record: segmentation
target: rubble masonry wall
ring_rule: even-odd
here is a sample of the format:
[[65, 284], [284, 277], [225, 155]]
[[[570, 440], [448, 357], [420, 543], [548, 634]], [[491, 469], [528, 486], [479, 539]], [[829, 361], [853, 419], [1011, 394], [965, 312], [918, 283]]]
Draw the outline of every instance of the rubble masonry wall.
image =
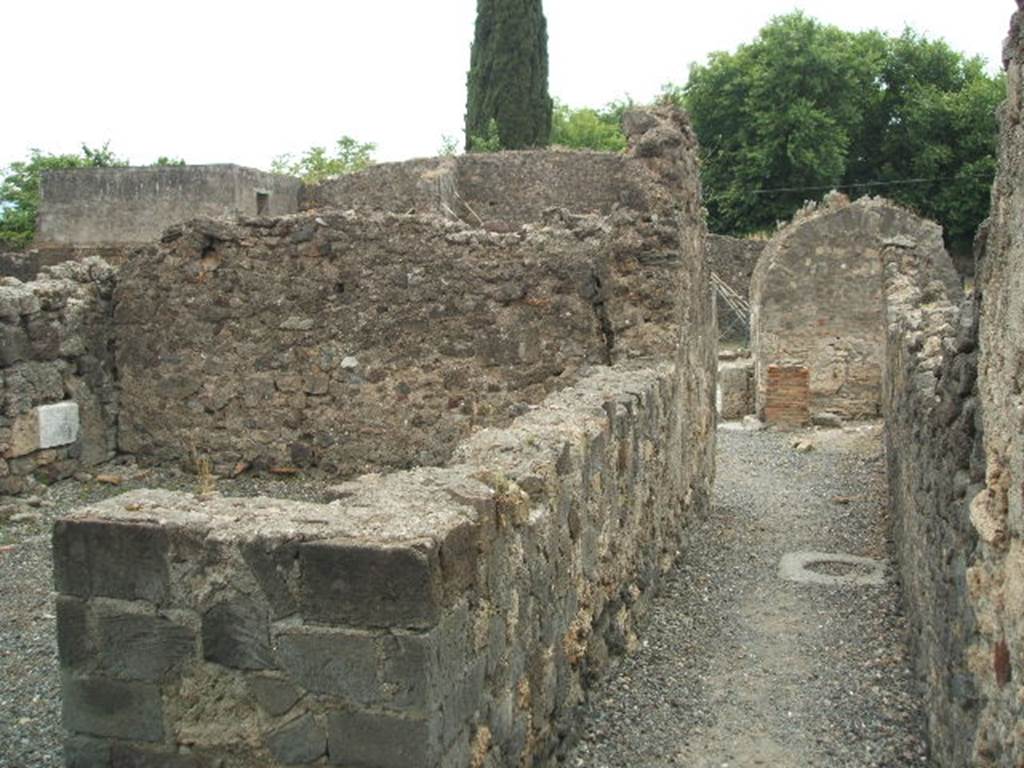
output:
[[112, 348], [111, 297], [115, 280], [115, 270], [98, 258], [46, 268], [36, 281], [24, 283], [14, 278], [0, 278], [0, 483], [0, 495], [23, 493], [31, 489], [35, 480], [49, 482], [72, 475], [78, 469], [108, 460], [115, 451], [118, 401]]

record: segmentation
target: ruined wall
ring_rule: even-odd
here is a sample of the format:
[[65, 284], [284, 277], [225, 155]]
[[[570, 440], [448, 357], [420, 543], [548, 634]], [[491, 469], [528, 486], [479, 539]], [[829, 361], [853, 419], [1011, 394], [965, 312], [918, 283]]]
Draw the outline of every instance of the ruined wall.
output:
[[379, 165], [304, 188], [301, 200], [303, 210], [365, 207], [399, 213], [437, 213], [494, 231], [511, 231], [523, 225], [541, 220], [549, 209], [560, 208], [575, 214], [607, 214], [623, 209], [653, 215], [652, 224], [666, 223], [666, 195], [672, 196], [670, 189], [651, 186], [651, 162], [673, 151], [683, 150], [674, 163], [682, 161], [667, 186], [677, 187], [686, 199], [695, 169], [689, 155], [694, 141], [689, 128], [663, 111], [637, 110], [626, 115], [623, 127], [630, 142], [630, 150], [622, 154], [558, 149], [491, 153], [470, 153], [456, 157], [425, 159]]
[[1024, 39], [1020, 12], [1014, 17], [1005, 49], [1009, 94], [1000, 114], [999, 167], [993, 191], [990, 219], [979, 235], [979, 284], [974, 296], [957, 311], [936, 283], [924, 286], [906, 275], [930, 275], [914, 249], [891, 248], [886, 267], [890, 310], [887, 398], [887, 449], [893, 498], [893, 518], [908, 606], [921, 667], [927, 686], [932, 756], [939, 765], [1020, 766], [1024, 757], [1024, 703], [1020, 678], [1024, 660], [1024, 557], [1021, 542], [1024, 531], [1024, 453], [1021, 445], [1024, 365], [1024, 262], [1019, 234], [1024, 221], [1024, 129], [1020, 126], [1024, 86]]
[[180, 766], [356, 765], [379, 768], [551, 765], [565, 746], [584, 685], [605, 667], [611, 654], [635, 646], [634, 623], [646, 605], [649, 590], [685, 542], [687, 524], [707, 512], [712, 466], [690, 460], [695, 445], [710, 459], [714, 434], [710, 399], [697, 414], [681, 411], [690, 391], [707, 398], [706, 381], [714, 372], [670, 364], [646, 369], [601, 369], [503, 430], [483, 430], [461, 447], [452, 466], [364, 478], [338, 487], [338, 500], [326, 505], [261, 499], [228, 499], [151, 491], [127, 494], [57, 522], [54, 538], [67, 757], [85, 764], [149, 764], [172, 759]]
[[115, 271], [100, 259], [89, 259], [47, 268], [36, 281], [24, 283], [14, 278], [0, 278], [0, 445], [0, 494], [16, 494], [30, 490], [35, 480], [47, 482], [72, 475], [77, 469], [107, 460], [114, 452], [117, 411], [117, 395], [112, 350], [111, 299]]
[[647, 157], [634, 161], [634, 173], [644, 175], [645, 199], [660, 206], [647, 214], [624, 210], [606, 218], [553, 211], [544, 221], [506, 233], [488, 232], [438, 217], [324, 210], [272, 221], [198, 222], [169, 231], [159, 249], [126, 265], [119, 282], [116, 317], [118, 367], [122, 383], [121, 449], [157, 460], [175, 460], [199, 449], [225, 468], [250, 465], [315, 466], [348, 474], [380, 468], [444, 463], [456, 443], [479, 425], [502, 425], [552, 391], [571, 384], [589, 366], [677, 353], [681, 316], [703, 312], [707, 283], [693, 135], [678, 114], [665, 112], [636, 133], [647, 143]]
[[883, 407], [892, 524], [917, 665], [927, 692], [931, 753], [937, 765], [975, 765], [973, 743], [979, 708], [979, 691], [971, 673], [967, 651], [976, 630], [975, 611], [969, 599], [968, 570], [974, 560], [977, 537], [969, 519], [969, 505], [984, 477], [984, 459], [981, 448], [981, 415], [977, 394], [977, 308], [973, 297], [958, 308], [944, 286], [931, 278], [932, 258], [924, 250], [942, 245], [906, 242], [884, 247], [887, 330]]
[[[758, 260], [769, 241], [709, 234], [706, 240], [706, 254], [710, 268], [734, 291], [745, 300], [749, 302], [751, 279]], [[719, 296], [717, 304], [717, 322], [723, 341], [749, 342], [749, 328], [745, 328], [723, 299]]]
[[969, 514], [981, 541], [975, 563], [967, 575], [976, 615], [978, 636], [967, 657], [982, 701], [975, 746], [978, 765], [1018, 766], [1024, 759], [1024, 567], [1024, 415], [1024, 244], [1020, 235], [1024, 220], [1024, 132], [1021, 122], [1024, 109], [1024, 19], [1019, 11], [1014, 17], [1004, 53], [1008, 78], [1008, 97], [999, 114], [1001, 132], [998, 175], [994, 186], [987, 241], [981, 269], [982, 298], [981, 302], [979, 380], [984, 427], [984, 444], [987, 463], [985, 489], [973, 501]]
[[296, 179], [231, 165], [159, 166], [124, 168], [87, 168], [44, 172], [41, 182], [41, 192], [35, 244], [42, 247], [73, 246], [106, 246], [145, 243], [159, 239], [165, 228], [198, 216], [224, 217], [257, 215], [257, 192], [269, 194], [265, 215], [281, 215], [297, 211], [300, 182]]
[[751, 283], [752, 345], [756, 364], [755, 373], [757, 409], [761, 416], [770, 397], [768, 373], [771, 367], [807, 367], [810, 380], [809, 417], [819, 413], [834, 413], [846, 419], [869, 418], [880, 414], [884, 333], [881, 252], [887, 242], [901, 240], [928, 245], [924, 252], [934, 257], [933, 274], [953, 293], [959, 283], [949, 257], [941, 247], [941, 228], [883, 200], [863, 198], [851, 204], [838, 195], [821, 207], [802, 212], [770, 241], [758, 263]]

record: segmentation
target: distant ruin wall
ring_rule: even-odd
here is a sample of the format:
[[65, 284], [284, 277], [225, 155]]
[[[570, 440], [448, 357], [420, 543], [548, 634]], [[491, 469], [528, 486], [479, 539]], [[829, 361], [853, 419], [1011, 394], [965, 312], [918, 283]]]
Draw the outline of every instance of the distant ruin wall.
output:
[[630, 163], [652, 208], [647, 214], [623, 209], [608, 217], [578, 216], [556, 209], [540, 222], [503, 233], [486, 231], [434, 216], [323, 210], [272, 221], [197, 222], [168, 231], [159, 250], [133, 260], [122, 272], [116, 302], [117, 359], [122, 389], [120, 448], [158, 462], [176, 460], [198, 449], [228, 471], [237, 466], [321, 467], [348, 475], [380, 468], [444, 463], [457, 442], [479, 426], [503, 425], [553, 391], [572, 384], [588, 367], [639, 358], [673, 358], [695, 333], [704, 333], [709, 305], [694, 137], [680, 117], [667, 112], [637, 129], [647, 155]]
[[46, 268], [38, 280], [24, 283], [14, 278], [0, 278], [0, 488], [0, 494], [18, 494], [31, 489], [34, 480], [49, 482], [69, 476], [80, 468], [108, 460], [114, 453], [118, 402], [112, 349], [111, 297], [115, 271], [102, 260], [93, 259]]
[[932, 265], [934, 275], [953, 294], [959, 284], [950, 260], [941, 245], [941, 228], [883, 200], [863, 198], [852, 204], [839, 197], [818, 208], [801, 213], [772, 239], [757, 264], [751, 284], [752, 334], [758, 415], [763, 415], [770, 396], [768, 371], [773, 367], [807, 367], [810, 379], [809, 417], [824, 411], [847, 419], [870, 418], [880, 415], [884, 334], [881, 251], [889, 241], [921, 243], [938, 261]]
[[[263, 499], [229, 499], [150, 491], [127, 494], [57, 522], [54, 540], [67, 756], [71, 764], [206, 766], [354, 765], [381, 768], [549, 765], [562, 750], [585, 684], [608, 664], [609, 655], [635, 646], [634, 624], [647, 604], [650, 588], [675, 558], [691, 522], [706, 514], [713, 471], [711, 401], [696, 402], [700, 412], [683, 411], [690, 391], [705, 397], [711, 372], [671, 364], [647, 369], [601, 369], [503, 430], [482, 430], [460, 448], [453, 466], [360, 479], [337, 488], [338, 501], [325, 505]], [[691, 461], [696, 446], [705, 462]]]
[[[86, 168], [44, 172], [41, 182], [41, 197], [34, 244], [42, 247], [71, 246], [110, 246], [156, 242], [167, 227], [200, 216], [223, 217], [289, 214], [297, 211], [300, 182], [296, 179], [232, 165], [208, 165], [204, 166], [158, 166], [127, 168]], [[257, 195], [265, 195], [264, 203], [258, 204]]]

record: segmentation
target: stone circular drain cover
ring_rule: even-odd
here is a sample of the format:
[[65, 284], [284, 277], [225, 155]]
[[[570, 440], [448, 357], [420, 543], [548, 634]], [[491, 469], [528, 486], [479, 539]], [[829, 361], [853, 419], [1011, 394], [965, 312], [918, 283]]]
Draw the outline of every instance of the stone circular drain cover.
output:
[[885, 563], [875, 559], [839, 553], [796, 552], [784, 555], [780, 562], [779, 574], [784, 579], [796, 582], [825, 585], [881, 585], [884, 581]]

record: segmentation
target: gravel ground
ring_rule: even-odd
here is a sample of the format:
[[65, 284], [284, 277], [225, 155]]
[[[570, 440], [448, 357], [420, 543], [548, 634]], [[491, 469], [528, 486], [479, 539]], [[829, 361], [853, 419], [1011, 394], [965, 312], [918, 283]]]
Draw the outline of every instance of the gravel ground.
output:
[[[654, 768], [658, 766], [812, 768], [816, 766], [926, 766], [922, 715], [908, 660], [898, 590], [890, 571], [883, 587], [825, 587], [784, 582], [777, 578], [778, 559], [787, 551], [814, 550], [889, 558], [892, 549], [885, 535], [885, 496], [878, 426], [854, 430], [805, 433], [816, 449], [806, 454], [793, 450], [794, 435], [720, 430], [715, 510], [693, 535], [693, 543], [656, 598], [640, 652], [622, 661], [592, 694], [570, 765], [591, 768]], [[62, 765], [49, 532], [53, 520], [72, 509], [133, 488], [158, 486], [195, 491], [196, 479], [172, 470], [149, 471], [117, 464], [102, 471], [122, 478], [121, 485], [68, 481], [45, 490], [31, 504], [0, 510], [0, 768], [48, 768]], [[217, 483], [222, 493], [322, 500], [324, 485], [295, 478], [249, 477]]]
[[[858, 555], [890, 561], [893, 547], [887, 537], [884, 465], [878, 424], [857, 428], [789, 434], [720, 430], [714, 508], [655, 599], [640, 652], [620, 662], [593, 692], [584, 713], [580, 740], [568, 763], [589, 768], [687, 766], [694, 768], [764, 766], [775, 768], [929, 766], [924, 737], [925, 721], [905, 642], [906, 628], [891, 564], [883, 586], [822, 586], [784, 581], [778, 577], [779, 559], [788, 552], [807, 550]], [[796, 439], [808, 440], [814, 448], [806, 454], [793, 449]]]

